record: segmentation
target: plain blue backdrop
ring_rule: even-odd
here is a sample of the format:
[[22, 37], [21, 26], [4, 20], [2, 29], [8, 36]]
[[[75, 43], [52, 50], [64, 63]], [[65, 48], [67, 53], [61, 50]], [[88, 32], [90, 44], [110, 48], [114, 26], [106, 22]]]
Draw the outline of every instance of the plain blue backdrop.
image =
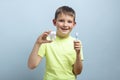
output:
[[75, 32], [79, 32], [79, 38], [82, 42], [83, 44], [84, 56], [83, 66], [83, 70], [82, 74], [78, 76], [77, 80], [120, 80], [120, 26], [120, 0], [0, 0], [0, 80], [41, 80], [43, 79], [45, 63], [45, 59], [43, 59], [40, 65], [34, 70], [32, 70], [28, 69], [27, 65], [27, 61], [34, 44], [34, 43], [39, 35], [44, 31], [49, 30], [55, 30], [55, 28], [52, 23], [52, 20], [54, 17], [55, 10], [60, 6], [66, 5], [70, 6], [75, 10], [77, 15], [76, 20], [77, 24], [75, 28], [70, 35], [74, 36]]

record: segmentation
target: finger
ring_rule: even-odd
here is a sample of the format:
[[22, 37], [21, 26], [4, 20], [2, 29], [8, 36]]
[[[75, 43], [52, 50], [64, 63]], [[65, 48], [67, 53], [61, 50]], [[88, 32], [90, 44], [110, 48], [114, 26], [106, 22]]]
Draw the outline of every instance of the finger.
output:
[[74, 46], [81, 46], [81, 44], [79, 43], [74, 43]]
[[46, 33], [45, 33], [42, 35], [42, 39], [45, 40], [47, 38], [48, 34]]
[[43, 32], [49, 34], [51, 33], [51, 30], [47, 31]]
[[78, 42], [74, 42], [74, 46], [80, 46], [81, 48], [82, 45], [79, 41]]
[[51, 43], [53, 41], [51, 40], [44, 40], [43, 43]]
[[79, 40], [74, 40], [74, 43], [80, 43], [81, 45], [81, 41]]
[[44, 32], [42, 35], [42, 39], [45, 40], [50, 33], [50, 31], [46, 31], [48, 32]]
[[76, 50], [80, 50], [81, 48], [77, 46], [73, 48]]
[[73, 47], [78, 48], [79, 47], [80, 48], [82, 46], [77, 45]]
[[75, 45], [74, 48], [76, 48], [80, 47], [80, 45]]

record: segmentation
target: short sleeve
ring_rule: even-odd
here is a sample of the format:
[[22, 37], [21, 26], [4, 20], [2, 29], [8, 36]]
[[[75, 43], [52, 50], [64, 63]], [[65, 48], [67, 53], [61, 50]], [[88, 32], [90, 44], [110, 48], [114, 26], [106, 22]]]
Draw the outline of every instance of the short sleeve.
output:
[[80, 50], [81, 57], [82, 62], [84, 60], [83, 53], [83, 47], [81, 47], [81, 52]]
[[[84, 58], [83, 51], [83, 46], [82, 44], [80, 52], [81, 59], [83, 62]], [[81, 40], [80, 43], [82, 43]]]
[[45, 44], [43, 44], [39, 47], [38, 54], [39, 56], [44, 57], [45, 55], [45, 48], [46, 48]]

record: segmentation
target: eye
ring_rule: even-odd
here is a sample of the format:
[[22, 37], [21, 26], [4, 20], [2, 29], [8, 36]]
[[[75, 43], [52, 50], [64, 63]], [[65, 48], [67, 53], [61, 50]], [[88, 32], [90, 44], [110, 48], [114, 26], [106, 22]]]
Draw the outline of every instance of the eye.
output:
[[64, 20], [60, 19], [59, 22], [64, 22]]
[[69, 20], [68, 23], [72, 23], [73, 22]]

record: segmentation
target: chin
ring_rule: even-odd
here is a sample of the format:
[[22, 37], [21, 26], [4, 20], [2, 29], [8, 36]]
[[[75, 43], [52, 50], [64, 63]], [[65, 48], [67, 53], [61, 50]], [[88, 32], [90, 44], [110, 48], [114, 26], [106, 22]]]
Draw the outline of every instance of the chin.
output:
[[68, 32], [62, 32], [62, 35], [68, 35], [70, 33]]
[[62, 30], [61, 32], [65, 34], [67, 34], [71, 31], [67, 30]]
[[69, 32], [63, 32], [62, 35], [66, 37], [67, 36], [69, 35]]

